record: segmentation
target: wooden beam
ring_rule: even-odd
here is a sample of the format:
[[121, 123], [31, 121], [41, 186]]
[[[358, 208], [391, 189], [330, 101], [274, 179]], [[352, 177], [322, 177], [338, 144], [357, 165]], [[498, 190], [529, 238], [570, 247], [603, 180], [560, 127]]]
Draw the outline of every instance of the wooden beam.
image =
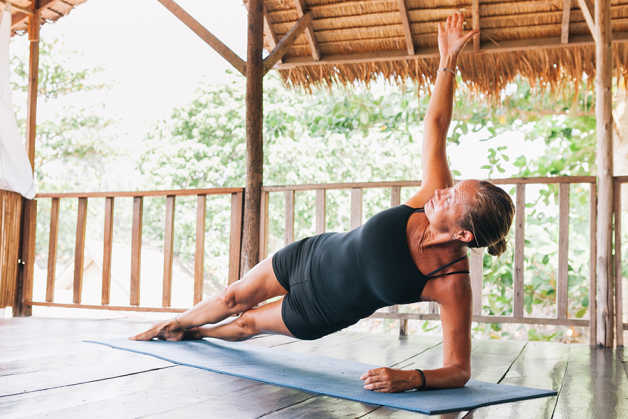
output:
[[141, 263], [142, 232], [143, 214], [143, 197], [135, 197], [133, 201], [132, 240], [131, 251], [131, 265], [130, 288], [130, 305], [137, 306], [140, 304], [140, 285]]
[[260, 219], [261, 195], [263, 176], [263, 110], [262, 106], [263, 92], [263, 68], [262, 51], [263, 23], [262, 0], [248, 0], [248, 14], [246, 84], [246, 177], [244, 213], [244, 222], [242, 252], [242, 264], [241, 275], [246, 273], [257, 264], [260, 253]]
[[589, 343], [591, 347], [597, 344], [597, 293], [596, 285], [597, 281], [596, 267], [597, 255], [597, 185], [594, 183], [590, 183], [590, 195], [589, 234], [589, 238], [590, 244], [589, 249], [590, 253], [589, 264], [589, 317], [590, 321], [589, 328], [589, 334], [590, 336]]
[[173, 14], [224, 58], [235, 68], [242, 74], [245, 75], [246, 71], [246, 63], [228, 47], [175, 2], [172, 0], [157, 0], [163, 5]]
[[268, 242], [269, 224], [269, 192], [263, 191], [261, 192], [260, 207], [260, 227], [259, 250], [259, 260], [265, 259], [267, 255]]
[[231, 219], [229, 249], [229, 261], [228, 284], [231, 284], [239, 280], [240, 274], [240, 265], [241, 243], [242, 232], [243, 210], [243, 192], [239, 192], [231, 195]]
[[[34, 271], [36, 224], [36, 201], [23, 199], [22, 204], [20, 243], [20, 259], [23, 263], [18, 270], [14, 306], [14, 316], [31, 316], [32, 308], [24, 304], [25, 301], [32, 299], [32, 294]], [[39, 41], [41, 17], [39, 11], [34, 11], [31, 16], [25, 15], [29, 20], [28, 30], [29, 34], [29, 73], [26, 137], [26, 150], [34, 174], [34, 168], [38, 88], [39, 62]]]
[[271, 45], [272, 49], [275, 49], [278, 43], [279, 42], [276, 34], [272, 27], [269, 17], [269, 15], [265, 5], [263, 5], [264, 25], [264, 31], [265, 31], [270, 35]]
[[49, 233], [49, 240], [48, 263], [47, 273], [46, 296], [46, 301], [51, 303], [54, 299], [55, 276], [56, 270], [56, 253], [58, 238], [59, 205], [59, 198], [53, 198], [51, 201], [50, 226]]
[[[584, 18], [591, 33], [594, 40], [595, 41], [598, 35], [598, 31], [595, 22], [592, 17], [589, 7], [585, 0], [577, 0], [579, 8], [581, 9]], [[609, 17], [610, 15], [610, 4], [609, 6]], [[596, 6], [598, 1], [596, 0]]]
[[290, 30], [282, 38], [270, 54], [264, 61], [264, 74], [274, 66], [285, 54], [292, 45], [297, 37], [302, 33], [311, 22], [312, 17], [310, 12], [308, 12], [296, 22]]
[[316, 191], [315, 206], [316, 207], [315, 214], [315, 226], [316, 234], [321, 234], [325, 232], [326, 228], [326, 192], [323, 188]]
[[414, 55], [415, 53], [414, 43], [410, 24], [408, 14], [406, 0], [398, 0], [398, 5], [401, 18], [402, 24], [406, 42], [406, 49], [409, 55]]
[[287, 245], [294, 241], [294, 226], [295, 218], [294, 220], [295, 204], [295, 190], [284, 191], [285, 200], [284, 209], [284, 219], [285, 223], [284, 238], [284, 244]]
[[616, 347], [624, 346], [623, 333], [623, 300], [622, 295], [623, 291], [622, 286], [622, 220], [621, 190], [622, 184], [619, 182], [615, 182], [614, 211], [615, 216], [614, 233], [614, 264], [615, 270], [614, 274], [615, 284], [615, 325]]
[[104, 234], [103, 253], [102, 280], [101, 299], [101, 303], [106, 306], [110, 301], [111, 269], [112, 251], [113, 243], [114, 202], [114, 197], [107, 197], [105, 200]]
[[524, 261], [525, 239], [525, 184], [518, 184], [516, 187], [516, 200], [515, 223], [515, 241], [514, 264], [514, 278], [513, 313], [514, 317], [523, 317], [524, 295]]
[[[303, 66], [333, 65], [352, 64], [406, 60], [413, 60], [417, 58], [437, 58], [439, 53], [436, 49], [417, 50], [415, 55], [408, 55], [405, 51], [395, 50], [381, 51], [369, 53], [327, 55], [318, 62], [306, 57], [294, 57], [285, 59], [285, 62], [276, 67], [281, 70], [286, 70]], [[548, 48], [589, 46], [594, 44], [593, 38], [588, 35], [572, 36], [569, 44], [562, 44], [560, 37], [539, 38], [534, 40], [522, 40], [502, 41], [497, 45], [490, 43], [484, 44], [478, 54], [491, 54], [505, 52], [535, 50]], [[613, 43], [623, 43], [628, 41], [628, 32], [613, 33]], [[471, 53], [465, 49], [461, 54]]]
[[164, 234], [164, 261], [162, 287], [162, 307], [170, 307], [171, 303], [172, 279], [173, 254], [174, 234], [174, 225], [176, 198], [174, 195], [167, 195], [166, 200], [165, 229]]
[[571, 9], [571, 0], [563, 0], [563, 12], [561, 28], [561, 43], [566, 44], [569, 42], [569, 29]]
[[[480, 31], [480, 15], [479, 0], [472, 0], [472, 29], [475, 30]], [[481, 43], [480, 35], [479, 34], [473, 37], [473, 51], [476, 53], [480, 51]]]
[[196, 238], [195, 260], [194, 277], [194, 290], [193, 301], [195, 305], [203, 299], [204, 266], [205, 241], [206, 195], [199, 195], [197, 199]]
[[596, 58], [596, 76], [595, 80], [596, 96], [596, 134], [597, 138], [596, 159], [598, 187], [597, 234], [597, 343], [605, 347], [612, 347], [614, 332], [611, 309], [613, 304], [612, 297], [611, 245], [613, 200], [613, 165], [612, 118], [612, 95], [611, 91], [612, 69], [611, 35], [610, 16], [610, 2], [606, 0], [595, 0], [596, 40], [595, 44]]
[[78, 205], [76, 230], [75, 245], [74, 275], [73, 290], [73, 303], [77, 304], [81, 304], [84, 267], [84, 260], [85, 242], [86, 228], [87, 206], [87, 198], [79, 198]]
[[557, 313], [559, 319], [568, 319], [568, 261], [569, 239], [569, 208], [570, 184], [561, 184], [559, 187], [559, 226], [558, 259], [557, 303]]
[[362, 224], [363, 216], [363, 192], [361, 188], [352, 188], [350, 196], [351, 196], [350, 216], [350, 228], [354, 229], [358, 227]]
[[13, 9], [18, 11], [26, 15], [31, 16], [33, 15], [33, 11], [24, 7], [18, 5], [11, 1], [7, 0], [0, 0], [0, 4], [4, 4], [9, 6], [10, 8], [9, 10]]
[[[314, 61], [318, 61], [321, 59], [321, 55], [319, 47], [317, 42], [315, 36], [311, 23], [307, 25], [305, 33], [311, 50], [311, 54]], [[299, 19], [305, 15], [305, 7], [304, 0], [294, 0], [297, 13]]]
[[38, 10], [39, 12], [45, 9], [56, 0], [39, 0], [38, 9], [35, 3], [33, 3], [33, 9], [31, 10], [27, 9], [23, 11], [21, 9], [19, 13], [12, 16], [12, 21], [11, 26], [12, 30], [13, 28], [22, 24], [28, 19], [35, 14]]
[[482, 301], [483, 279], [483, 260], [484, 248], [470, 248], [470, 277], [472, 292], [472, 311], [473, 315], [482, 315]]

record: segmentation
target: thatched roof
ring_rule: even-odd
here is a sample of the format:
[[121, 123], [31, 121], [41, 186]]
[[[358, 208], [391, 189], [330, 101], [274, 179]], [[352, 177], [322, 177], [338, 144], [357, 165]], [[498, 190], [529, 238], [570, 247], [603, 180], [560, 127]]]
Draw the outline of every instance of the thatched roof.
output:
[[[41, 12], [41, 17], [42, 25], [48, 22], [53, 22], [70, 13], [72, 9], [88, 0], [39, 0], [39, 5]], [[0, 3], [12, 3], [12, 23], [11, 27], [13, 33], [27, 31], [28, 25], [28, 11], [33, 10], [33, 4], [35, 0], [0, 0]]]
[[[465, 0], [265, 0], [265, 48], [270, 51], [276, 43], [302, 16], [297, 3], [303, 3], [303, 12], [312, 12], [311, 40], [307, 30], [299, 36], [277, 67], [285, 84], [308, 88], [314, 85], [337, 83], [366, 83], [381, 76], [398, 81], [412, 79], [425, 86], [434, 80], [438, 63], [437, 50], [437, 23], [456, 11], [462, 11], [466, 18], [465, 27], [471, 29], [476, 14], [476, 25], [480, 30], [480, 43], [476, 46], [470, 42], [458, 62], [463, 81], [477, 90], [491, 94], [497, 93], [518, 74], [546, 86], [555, 87], [563, 81], [579, 81], [583, 74], [594, 75], [595, 65], [594, 42], [578, 0], [572, 0], [570, 9], [563, 10], [564, 0], [539, 1]], [[628, 38], [628, 0], [611, 0], [612, 24], [616, 68], [624, 75], [628, 66], [628, 52], [624, 43]], [[592, 2], [588, 2], [590, 13], [594, 14]]]

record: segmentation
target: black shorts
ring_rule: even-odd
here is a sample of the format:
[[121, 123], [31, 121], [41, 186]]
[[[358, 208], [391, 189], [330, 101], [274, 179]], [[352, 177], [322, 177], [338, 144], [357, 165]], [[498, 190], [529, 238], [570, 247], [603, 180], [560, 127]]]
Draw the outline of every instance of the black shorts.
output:
[[300, 339], [309, 340], [317, 339], [347, 326], [330, 326], [322, 316], [312, 289], [312, 278], [311, 273], [312, 257], [316, 247], [324, 235], [309, 237], [293, 243], [276, 252], [272, 257], [272, 268], [279, 282], [289, 293], [284, 297], [281, 310], [282, 318], [292, 335]]

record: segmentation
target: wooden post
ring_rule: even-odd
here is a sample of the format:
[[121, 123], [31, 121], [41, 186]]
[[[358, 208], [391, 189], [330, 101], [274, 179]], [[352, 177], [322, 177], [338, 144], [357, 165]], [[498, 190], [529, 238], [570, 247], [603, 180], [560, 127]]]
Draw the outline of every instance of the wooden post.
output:
[[101, 304], [108, 305], [110, 301], [111, 269], [113, 237], [114, 197], [105, 197], [105, 209], [104, 232], [103, 255], [102, 278], [101, 300]]
[[243, 210], [242, 206], [243, 202], [243, 192], [238, 192], [231, 195], [231, 222], [230, 231], [229, 260], [228, 284], [232, 284], [238, 280], [240, 276], [240, 265], [241, 243], [242, 221], [243, 217], [242, 214]]
[[130, 295], [130, 305], [138, 306], [140, 303], [140, 284], [141, 262], [142, 233], [143, 217], [143, 196], [135, 196], [133, 199], [133, 209], [132, 232], [131, 255]]
[[515, 318], [524, 318], [524, 261], [525, 239], [525, 184], [516, 184], [516, 200], [515, 223], [515, 243], [514, 266], [514, 279], [513, 314]]
[[166, 199], [165, 233], [164, 234], [164, 262], [162, 288], [162, 307], [170, 307], [171, 303], [172, 277], [173, 255], [174, 231], [175, 205], [175, 195], [168, 195]]
[[193, 301], [195, 305], [203, 299], [204, 266], [205, 241], [206, 211], [206, 195], [197, 195], [196, 240], [194, 279], [194, 290]]
[[615, 311], [616, 347], [624, 347], [623, 332], [623, 316], [622, 279], [622, 260], [621, 256], [622, 250], [622, 225], [621, 220], [622, 216], [621, 199], [621, 188], [622, 184], [619, 182], [615, 182], [615, 190], [614, 211], [615, 215], [614, 232], [614, 262], [615, 272], [614, 276], [615, 282]]
[[59, 198], [51, 198], [51, 205], [50, 226], [49, 235], [49, 243], [48, 262], [47, 277], [46, 296], [45, 298], [46, 302], [53, 302], [54, 298], [55, 277], [56, 271], [56, 251], [58, 239], [58, 232], [59, 210], [60, 203]]
[[596, 119], [597, 145], [596, 149], [597, 179], [599, 195], [597, 217], [597, 315], [597, 344], [606, 347], [612, 347], [614, 333], [611, 308], [612, 302], [611, 243], [613, 199], [613, 187], [612, 132], [612, 102], [611, 83], [612, 67], [610, 13], [610, 2], [603, 0], [595, 0], [595, 20], [596, 80]]
[[246, 104], [246, 183], [244, 209], [244, 219], [241, 274], [244, 274], [257, 264], [260, 252], [260, 224], [261, 192], [263, 177], [263, 155], [262, 126], [263, 110], [262, 106], [263, 80], [262, 42], [263, 38], [263, 0], [248, 0], [248, 38], [246, 75], [247, 79]]
[[[23, 199], [21, 220], [20, 247], [19, 259], [21, 263], [18, 270], [16, 281], [16, 291], [13, 310], [13, 316], [30, 316], [32, 312], [32, 307], [24, 302], [32, 300], [32, 293], [34, 266], [35, 250], [36, 216], [36, 201]], [[29, 18], [29, 77], [26, 140], [27, 153], [34, 173], [34, 160], [35, 152], [38, 76], [40, 17], [40, 13], [37, 9], [37, 2], [33, 2], [34, 12]]]
[[85, 237], [86, 233], [87, 207], [88, 202], [87, 198], [83, 197], [78, 200], [77, 222], [76, 226], [75, 249], [74, 275], [73, 292], [73, 303], [77, 304], [81, 304], [84, 266]]

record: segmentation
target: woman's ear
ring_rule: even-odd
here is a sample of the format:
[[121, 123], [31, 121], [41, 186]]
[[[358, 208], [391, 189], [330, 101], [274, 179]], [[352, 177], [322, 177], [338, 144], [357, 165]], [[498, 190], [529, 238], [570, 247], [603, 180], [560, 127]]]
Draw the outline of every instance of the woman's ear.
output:
[[454, 236], [455, 239], [461, 241], [465, 243], [470, 243], [474, 238], [473, 233], [468, 230], [459, 230]]

